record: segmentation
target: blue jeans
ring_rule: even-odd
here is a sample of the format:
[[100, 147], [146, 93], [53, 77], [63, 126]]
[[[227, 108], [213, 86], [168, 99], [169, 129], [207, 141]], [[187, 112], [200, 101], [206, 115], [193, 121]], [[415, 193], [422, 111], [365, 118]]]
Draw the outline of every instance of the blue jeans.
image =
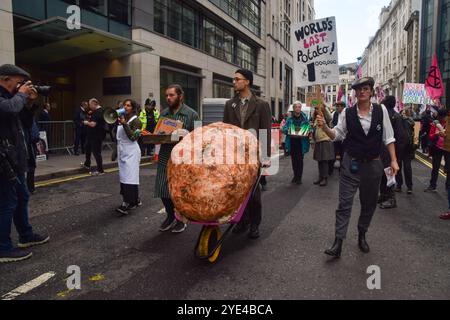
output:
[[10, 251], [13, 247], [10, 235], [12, 222], [14, 222], [18, 233], [21, 238], [26, 238], [33, 235], [33, 231], [31, 226], [29, 223], [29, 214], [28, 210], [29, 194], [26, 181], [24, 174], [20, 174], [18, 178], [20, 182], [14, 184], [6, 180], [2, 177], [0, 177], [0, 251]]

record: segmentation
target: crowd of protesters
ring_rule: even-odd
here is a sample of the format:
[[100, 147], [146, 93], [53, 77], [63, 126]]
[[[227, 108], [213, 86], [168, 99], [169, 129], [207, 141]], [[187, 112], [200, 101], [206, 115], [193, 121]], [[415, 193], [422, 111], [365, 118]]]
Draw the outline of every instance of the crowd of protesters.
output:
[[[380, 209], [391, 209], [397, 207], [395, 194], [401, 192], [405, 182], [407, 195], [413, 194], [412, 162], [418, 148], [433, 159], [430, 183], [424, 192], [437, 192], [437, 184], [442, 160], [445, 160], [445, 171], [449, 172], [450, 160], [450, 143], [447, 139], [448, 110], [444, 108], [427, 108], [420, 116], [420, 132], [417, 139], [415, 133], [416, 124], [411, 109], [396, 111], [396, 97], [386, 96], [380, 104], [372, 103], [374, 80], [369, 77], [357, 81], [352, 85], [360, 100], [353, 106], [346, 106], [341, 100], [331, 107], [322, 102], [315, 106], [312, 113], [302, 111], [303, 105], [299, 100], [293, 103], [291, 112], [282, 116], [279, 127], [282, 132], [281, 145], [285, 155], [290, 157], [293, 173], [292, 184], [302, 185], [304, 161], [306, 154], [313, 148], [313, 159], [317, 162], [318, 172], [314, 185], [326, 187], [335, 169], [340, 170], [340, 203], [336, 215], [336, 242], [325, 253], [339, 258], [348, 223], [354, 194], [359, 187], [364, 201], [359, 226], [359, 248], [366, 253], [370, 251], [365, 236], [378, 199]], [[1, 168], [0, 181], [2, 186], [0, 210], [0, 262], [13, 262], [29, 258], [32, 253], [22, 249], [48, 242], [50, 236], [36, 234], [28, 221], [28, 195], [35, 192], [34, 179], [36, 165], [37, 143], [40, 138], [40, 131], [45, 131], [48, 138], [51, 133], [49, 129], [51, 105], [46, 103], [39, 114], [36, 103], [37, 92], [30, 81], [30, 75], [22, 69], [12, 65], [2, 65], [0, 69], [0, 113], [0, 154]], [[117, 102], [113, 109], [123, 109], [112, 124], [105, 121], [105, 109], [96, 97], [82, 102], [76, 108], [73, 119], [74, 127], [74, 156], [85, 154], [85, 160], [80, 164], [93, 176], [104, 175], [102, 152], [103, 143], [108, 134], [114, 145], [112, 159], [118, 162], [122, 204], [115, 210], [124, 215], [142, 205], [139, 194], [139, 169], [142, 156], [152, 156], [156, 146], [143, 143], [141, 133], [144, 129], [153, 132], [160, 116], [181, 120], [185, 129], [192, 132], [194, 121], [200, 118], [198, 114], [184, 103], [185, 93], [180, 85], [170, 85], [165, 92], [168, 108], [159, 113], [155, 100], [148, 98], [142, 106], [132, 99]], [[230, 100], [225, 109], [224, 122], [232, 123], [246, 129], [270, 129], [275, 120], [267, 103], [253, 95], [249, 88], [254, 78], [250, 70], [241, 69], [236, 72], [233, 83], [238, 94], [233, 100], [240, 109], [240, 118], [235, 118], [236, 112], [231, 109]], [[173, 145], [162, 145], [155, 184], [155, 197], [161, 199], [167, 216], [160, 226], [160, 231], [184, 232], [186, 224], [175, 219], [174, 206], [167, 187], [166, 167]], [[233, 232], [238, 233], [250, 228], [249, 237], [255, 239], [259, 237], [259, 225], [261, 221], [261, 195], [258, 187], [247, 218]], [[19, 234], [19, 249], [13, 246], [10, 237], [10, 227], [13, 219]], [[259, 120], [245, 117], [249, 109], [258, 109], [267, 121], [263, 123]], [[450, 181], [448, 176], [445, 185], [447, 190], [449, 211], [441, 215], [441, 219], [450, 220]], [[261, 181], [263, 191], [267, 190], [267, 181], [264, 177]], [[386, 168], [386, 175], [378, 171], [380, 165]], [[8, 164], [15, 163], [13, 170], [8, 171]], [[97, 163], [94, 168], [91, 162], [92, 155]], [[266, 161], [263, 166], [270, 166], [270, 159]], [[15, 150], [9, 155], [11, 147]]]

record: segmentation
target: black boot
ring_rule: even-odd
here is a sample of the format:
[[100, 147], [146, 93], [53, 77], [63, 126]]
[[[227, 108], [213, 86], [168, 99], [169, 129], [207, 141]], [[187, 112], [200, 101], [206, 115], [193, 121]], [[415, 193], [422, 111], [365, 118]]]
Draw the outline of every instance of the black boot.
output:
[[318, 185], [322, 182], [324, 178], [320, 177], [319, 176], [318, 180], [314, 181], [313, 183], [314, 185]]
[[391, 197], [382, 202], [379, 206], [382, 209], [390, 209], [395, 208], [397, 207], [396, 203], [396, 199], [393, 197]]
[[236, 234], [240, 234], [246, 232], [248, 230], [249, 226], [249, 224], [247, 222], [241, 221], [232, 229], [232, 233]]
[[365, 232], [360, 232], [359, 235], [358, 239], [358, 243], [360, 250], [364, 253], [369, 253], [370, 249], [365, 237]]
[[340, 258], [342, 247], [343, 240], [338, 238], [335, 238], [335, 241], [332, 247], [331, 248], [326, 250], [325, 253], [325, 254], [338, 258]]

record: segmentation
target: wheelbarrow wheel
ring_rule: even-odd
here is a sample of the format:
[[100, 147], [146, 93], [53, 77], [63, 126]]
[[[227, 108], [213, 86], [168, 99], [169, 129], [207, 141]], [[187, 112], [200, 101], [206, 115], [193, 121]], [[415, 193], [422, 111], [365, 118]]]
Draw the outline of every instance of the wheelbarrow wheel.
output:
[[212, 249], [216, 246], [218, 241], [221, 239], [222, 235], [220, 228], [216, 226], [217, 227], [207, 227], [203, 229], [200, 238], [198, 250], [200, 257], [208, 257], [208, 262], [214, 263], [218, 259], [222, 245], [218, 246], [216, 250], [212, 253], [210, 252], [210, 248]]

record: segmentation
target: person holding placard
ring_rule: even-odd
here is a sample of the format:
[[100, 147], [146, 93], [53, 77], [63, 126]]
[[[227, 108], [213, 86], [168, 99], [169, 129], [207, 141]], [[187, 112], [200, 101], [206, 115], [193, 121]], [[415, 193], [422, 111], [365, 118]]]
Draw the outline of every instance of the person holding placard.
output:
[[302, 105], [300, 101], [296, 101], [293, 105], [293, 112], [292, 116], [288, 118], [285, 125], [283, 126], [282, 131], [286, 136], [286, 147], [291, 156], [293, 169], [294, 173], [294, 177], [291, 182], [300, 185], [302, 184], [303, 164], [304, 155], [309, 151], [310, 144], [309, 143], [310, 127], [309, 120], [306, 114], [301, 111]]
[[358, 188], [360, 193], [361, 211], [358, 226], [358, 244], [361, 251], [367, 254], [370, 250], [365, 237], [377, 205], [379, 185], [383, 174], [383, 167], [380, 157], [382, 145], [386, 145], [391, 159], [390, 170], [393, 175], [397, 173], [399, 168], [395, 151], [395, 138], [388, 112], [385, 106], [371, 103], [371, 99], [374, 94], [374, 79], [370, 77], [364, 77], [356, 81], [351, 87], [356, 91], [357, 102], [354, 106], [346, 109], [340, 116], [338, 124], [335, 128], [330, 129], [322, 115], [317, 115], [317, 123], [332, 140], [346, 140], [346, 147], [342, 162], [339, 193], [339, 206], [336, 212], [335, 241], [331, 248], [325, 251], [325, 254], [338, 258], [341, 254], [343, 241], [346, 237], [354, 198]]
[[[330, 161], [334, 160], [335, 158], [333, 143], [328, 135], [324, 132], [322, 128], [318, 127], [316, 118], [314, 125], [314, 131], [313, 138], [315, 142], [314, 151], [314, 160], [318, 162], [319, 176], [318, 180], [313, 182], [314, 184], [322, 187], [327, 185], [327, 181], [330, 171]], [[316, 115], [320, 114], [323, 115], [327, 123], [327, 124], [331, 124], [332, 118], [331, 114], [325, 106], [317, 106], [315, 112]]]

